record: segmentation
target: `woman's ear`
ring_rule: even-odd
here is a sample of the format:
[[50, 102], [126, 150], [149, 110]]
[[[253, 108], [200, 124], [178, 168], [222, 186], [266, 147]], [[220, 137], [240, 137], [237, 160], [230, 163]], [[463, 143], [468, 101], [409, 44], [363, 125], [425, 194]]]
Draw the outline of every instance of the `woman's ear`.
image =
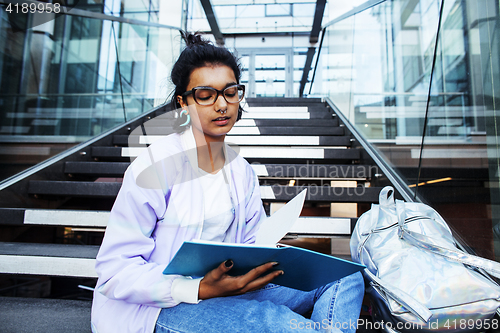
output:
[[178, 95], [177, 98], [177, 100], [179, 104], [182, 107], [180, 108], [187, 109], [187, 105], [182, 97], [183, 96]]

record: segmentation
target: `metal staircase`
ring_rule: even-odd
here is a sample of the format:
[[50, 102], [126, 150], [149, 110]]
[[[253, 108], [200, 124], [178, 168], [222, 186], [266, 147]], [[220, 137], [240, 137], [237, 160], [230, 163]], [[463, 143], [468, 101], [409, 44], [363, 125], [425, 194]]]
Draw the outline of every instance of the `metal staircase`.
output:
[[[105, 229], [109, 212], [120, 187], [123, 174], [131, 160], [159, 136], [172, 134], [173, 113], [166, 107], [160, 107], [152, 111], [34, 167], [0, 184], [0, 274], [0, 296], [19, 296], [23, 281], [51, 281], [51, 290], [41, 296], [80, 299], [89, 307], [91, 294], [87, 289], [95, 284], [94, 260]], [[317, 246], [316, 239], [322, 239], [329, 243], [326, 252], [343, 257], [349, 257], [348, 241], [358, 216], [369, 209], [371, 203], [378, 201], [379, 184], [387, 181], [379, 169], [327, 103], [318, 98], [305, 99], [293, 98], [246, 99], [244, 107], [247, 111], [226, 138], [253, 167], [260, 180], [262, 197], [267, 213], [272, 213], [304, 188], [309, 189], [302, 215], [287, 236], [288, 241], [299, 246]], [[12, 321], [3, 309], [28, 301], [24, 298], [9, 298], [0, 298], [0, 332]], [[79, 329], [72, 327], [71, 332], [90, 332], [89, 311], [83, 311], [81, 319], [73, 321], [81, 324]], [[46, 321], [51, 332], [68, 331], [55, 319]], [[72, 285], [67, 295], [54, 295], [60, 282]], [[40, 317], [54, 316], [51, 306]], [[47, 299], [30, 299], [33, 304]], [[27, 331], [34, 321], [25, 323]], [[74, 300], [67, 304], [74, 307]], [[313, 240], [303, 243], [302, 239]]]

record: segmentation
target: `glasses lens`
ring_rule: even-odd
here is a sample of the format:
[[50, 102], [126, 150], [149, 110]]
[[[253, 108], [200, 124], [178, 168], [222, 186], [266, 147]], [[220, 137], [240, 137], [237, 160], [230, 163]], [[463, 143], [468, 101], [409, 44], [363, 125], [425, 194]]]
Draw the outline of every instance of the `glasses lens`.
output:
[[198, 104], [203, 105], [210, 105], [214, 103], [217, 94], [216, 90], [203, 88], [204, 89], [196, 89], [194, 94], [195, 100]]
[[240, 86], [233, 86], [226, 88], [224, 91], [224, 96], [227, 102], [230, 103], [237, 103], [241, 101], [243, 97], [244, 89]]

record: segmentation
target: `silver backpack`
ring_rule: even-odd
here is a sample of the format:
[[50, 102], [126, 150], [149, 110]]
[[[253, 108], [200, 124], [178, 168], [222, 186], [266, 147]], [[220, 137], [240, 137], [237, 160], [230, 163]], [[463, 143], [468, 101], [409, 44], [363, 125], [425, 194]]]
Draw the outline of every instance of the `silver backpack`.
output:
[[380, 192], [378, 205], [373, 204], [371, 209], [359, 218], [351, 238], [350, 247], [353, 261], [363, 264], [367, 267], [364, 272], [365, 279], [370, 285], [367, 290], [375, 312], [373, 316], [379, 329], [389, 332], [433, 332], [440, 331], [455, 332], [464, 331], [471, 332], [500, 327], [498, 319], [493, 317], [500, 304], [500, 288], [484, 271], [500, 279], [500, 264], [496, 262], [471, 255], [457, 249], [452, 233], [443, 218], [431, 207], [420, 203], [408, 203], [398, 200], [394, 201], [394, 189], [388, 185]]

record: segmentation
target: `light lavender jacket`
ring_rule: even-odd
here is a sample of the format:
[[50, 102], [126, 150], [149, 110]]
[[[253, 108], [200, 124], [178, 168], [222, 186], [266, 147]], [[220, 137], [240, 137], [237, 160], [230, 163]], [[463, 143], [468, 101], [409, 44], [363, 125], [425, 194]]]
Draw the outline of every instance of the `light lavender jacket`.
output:
[[[187, 130], [182, 134], [173, 134], [155, 142], [130, 165], [125, 174], [122, 186], [111, 212], [104, 239], [97, 257], [96, 270], [99, 278], [95, 289], [92, 310], [92, 329], [94, 333], [124, 332], [153, 332], [161, 308], [172, 307], [178, 304], [171, 296], [171, 284], [179, 275], [162, 275], [163, 271], [184, 241], [200, 238], [203, 225], [203, 193], [199, 179], [195, 141], [191, 130]], [[223, 169], [226, 175], [234, 212], [234, 220], [227, 231], [224, 242], [253, 243], [259, 225], [266, 217], [261, 200], [258, 180], [251, 166], [232, 149], [226, 145], [226, 163]]]

